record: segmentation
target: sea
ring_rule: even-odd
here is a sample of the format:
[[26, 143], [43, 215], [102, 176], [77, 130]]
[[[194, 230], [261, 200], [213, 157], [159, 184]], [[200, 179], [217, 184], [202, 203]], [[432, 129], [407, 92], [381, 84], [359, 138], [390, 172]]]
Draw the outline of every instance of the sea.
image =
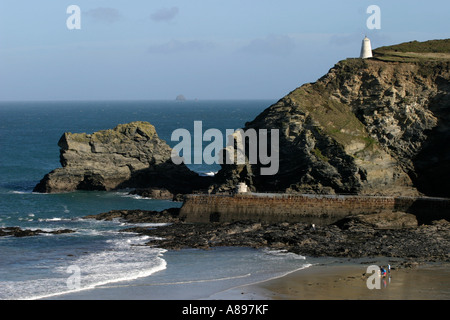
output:
[[[203, 130], [211, 128], [222, 130], [241, 128], [274, 102], [269, 100], [246, 100], [242, 101], [100, 101], [0, 102], [0, 227], [18, 227], [25, 229], [51, 231], [70, 228], [75, 233], [57, 234], [44, 234], [26, 237], [0, 236], [0, 300], [69, 299], [204, 299], [233, 288], [281, 276], [299, 269], [311, 267], [315, 262], [309, 257], [285, 252], [262, 249], [225, 247], [208, 250], [190, 249], [174, 251], [145, 245], [152, 238], [132, 233], [125, 233], [120, 230], [134, 225], [118, 221], [99, 221], [82, 217], [119, 209], [161, 210], [181, 206], [180, 202], [152, 199], [129, 194], [129, 190], [102, 192], [82, 191], [54, 194], [42, 194], [33, 192], [34, 187], [46, 173], [60, 166], [58, 141], [64, 132], [87, 133], [113, 128], [119, 124], [135, 121], [147, 121], [154, 125], [159, 136], [172, 147], [179, 142], [171, 140], [172, 131], [181, 128], [192, 130], [196, 121], [202, 121]], [[213, 175], [221, 168], [216, 164], [188, 165], [194, 171], [203, 175]], [[157, 228], [160, 224], [148, 225]]]

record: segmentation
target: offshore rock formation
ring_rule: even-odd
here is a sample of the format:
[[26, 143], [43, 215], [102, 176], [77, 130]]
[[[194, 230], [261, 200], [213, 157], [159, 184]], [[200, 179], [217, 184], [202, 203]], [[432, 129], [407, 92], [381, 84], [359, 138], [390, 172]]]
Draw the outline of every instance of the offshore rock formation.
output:
[[[60, 160], [62, 167], [54, 170], [45, 176], [35, 188], [35, 192], [49, 193], [79, 190], [94, 190], [107, 191], [116, 189], [135, 188], [144, 188], [142, 190], [163, 190], [174, 194], [192, 192], [193, 188], [204, 186], [207, 181], [183, 165], [174, 165], [171, 159], [171, 149], [164, 141], [159, 138], [153, 125], [147, 122], [138, 121], [127, 124], [122, 124], [113, 129], [96, 132], [92, 134], [80, 133], [64, 133], [58, 143], [60, 150]], [[159, 192], [151, 192], [156, 195]]]
[[280, 129], [279, 155], [280, 165], [277, 175], [259, 175], [261, 164], [224, 165], [216, 176], [215, 192], [233, 190], [239, 182], [244, 182], [254, 191], [272, 191], [314, 193], [351, 193], [375, 195], [417, 195], [450, 196], [450, 150], [447, 145], [450, 140], [450, 39], [422, 42], [412, 42], [374, 50], [374, 57], [367, 59], [348, 59], [339, 62], [324, 76], [314, 83], [308, 83], [293, 91], [246, 124], [244, 129]]

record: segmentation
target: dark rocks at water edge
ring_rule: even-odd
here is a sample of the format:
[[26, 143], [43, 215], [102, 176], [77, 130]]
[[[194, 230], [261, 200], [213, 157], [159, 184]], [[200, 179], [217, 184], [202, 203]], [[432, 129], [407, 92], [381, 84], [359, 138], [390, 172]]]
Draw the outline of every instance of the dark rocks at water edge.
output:
[[450, 261], [450, 223], [445, 220], [434, 221], [430, 224], [418, 226], [410, 214], [400, 214], [389, 219], [383, 214], [348, 217], [332, 225], [314, 226], [304, 223], [266, 223], [246, 221], [219, 223], [189, 224], [177, 218], [178, 209], [175, 208], [161, 212], [133, 210], [113, 211], [94, 216], [86, 217], [109, 220], [115, 218], [134, 223], [145, 222], [165, 222], [169, 225], [154, 227], [138, 226], [123, 229], [124, 232], [133, 232], [153, 237], [159, 240], [152, 240], [146, 245], [170, 249], [197, 248], [206, 249], [214, 247], [226, 246], [264, 248], [283, 250], [307, 256], [316, 257], [320, 256], [358, 258], [383, 256], [388, 257], [409, 258], [419, 262], [432, 261]]
[[89, 215], [82, 218], [87, 219], [92, 219], [108, 221], [112, 220], [117, 219], [130, 223], [172, 223], [179, 222], [178, 216], [179, 212], [179, 208], [172, 208], [161, 211], [129, 210], [114, 210], [104, 213], [93, 215]]
[[63, 229], [51, 231], [45, 231], [38, 229], [34, 230], [28, 229], [22, 229], [19, 227], [2, 227], [4, 228], [0, 228], [0, 237], [5, 236], [23, 237], [40, 235], [43, 234], [60, 234], [71, 233], [75, 232], [75, 231], [68, 229]]

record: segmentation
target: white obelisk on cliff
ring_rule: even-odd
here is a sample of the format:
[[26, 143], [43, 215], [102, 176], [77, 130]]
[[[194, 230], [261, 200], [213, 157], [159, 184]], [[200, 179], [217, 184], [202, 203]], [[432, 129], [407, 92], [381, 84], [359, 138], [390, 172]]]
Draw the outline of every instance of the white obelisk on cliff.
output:
[[373, 57], [372, 54], [371, 44], [370, 39], [365, 36], [365, 37], [362, 41], [362, 45], [361, 49], [360, 58], [364, 58], [362, 59]]

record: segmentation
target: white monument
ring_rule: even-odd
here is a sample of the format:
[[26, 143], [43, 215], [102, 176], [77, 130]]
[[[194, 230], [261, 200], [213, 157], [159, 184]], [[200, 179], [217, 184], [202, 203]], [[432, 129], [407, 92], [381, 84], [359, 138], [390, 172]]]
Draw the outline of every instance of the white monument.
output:
[[362, 41], [362, 45], [361, 49], [360, 58], [364, 59], [373, 57], [372, 52], [370, 38], [369, 40], [366, 36]]
[[245, 183], [241, 182], [237, 185], [236, 189], [236, 193], [240, 194], [241, 193], [247, 193], [248, 191], [248, 187]]

